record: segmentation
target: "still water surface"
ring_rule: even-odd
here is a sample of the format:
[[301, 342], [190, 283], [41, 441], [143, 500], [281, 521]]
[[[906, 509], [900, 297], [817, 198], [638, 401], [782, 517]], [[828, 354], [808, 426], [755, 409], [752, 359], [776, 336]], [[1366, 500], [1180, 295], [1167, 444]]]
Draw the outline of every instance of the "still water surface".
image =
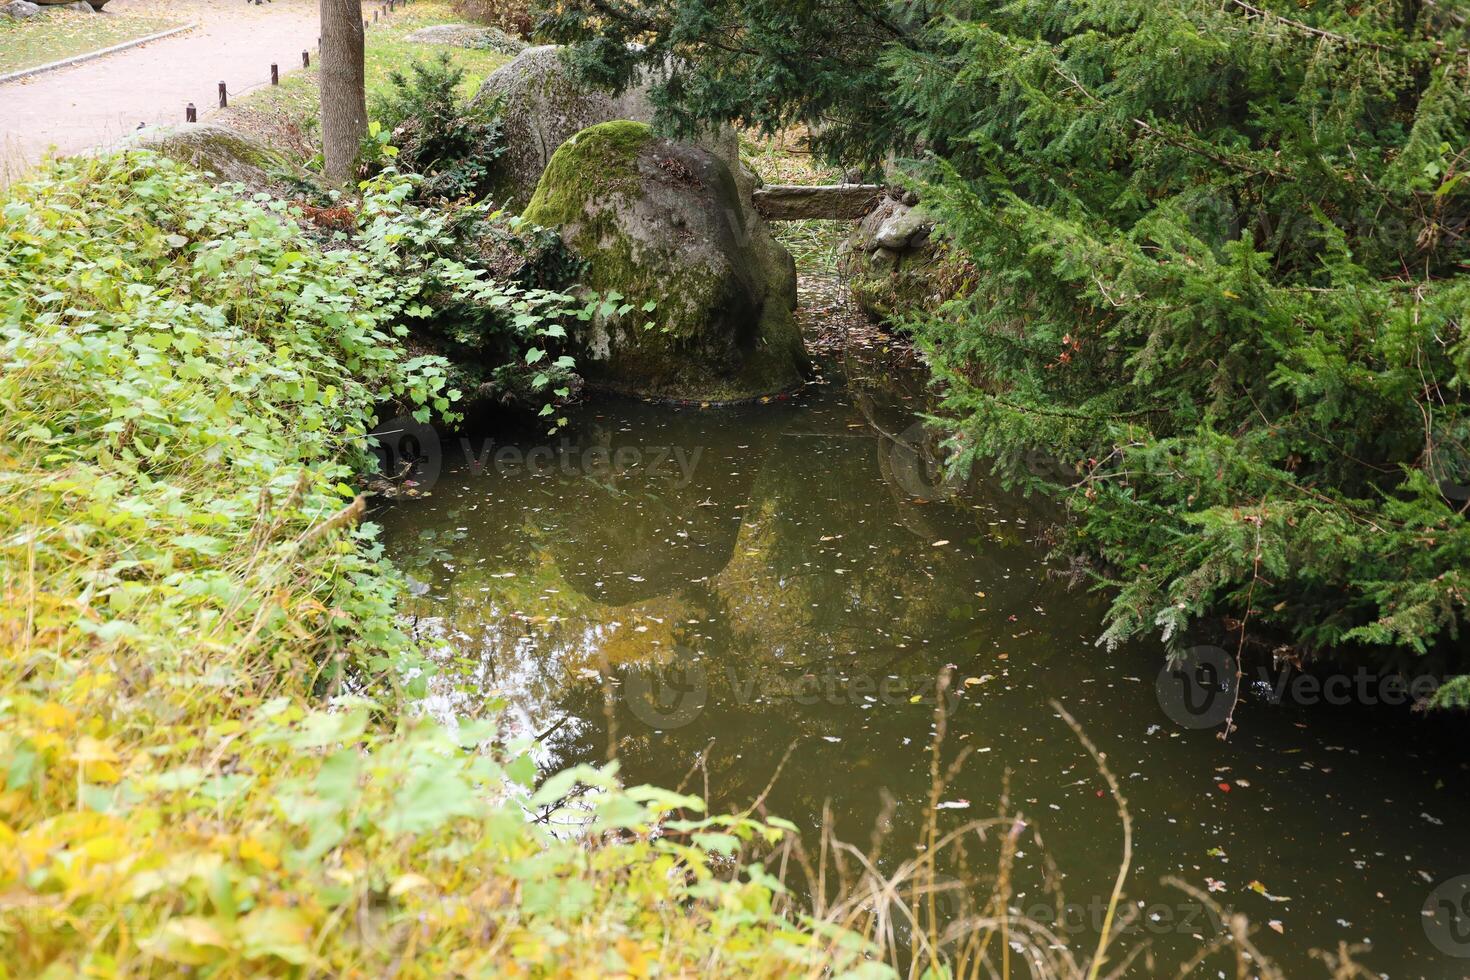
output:
[[[1160, 646], [1096, 647], [1104, 604], [1049, 568], [1040, 538], [1053, 521], [1042, 505], [980, 485], [955, 495], [925, 462], [933, 440], [917, 425], [918, 377], [890, 364], [848, 365], [793, 403], [710, 412], [610, 400], [585, 404], [557, 439], [501, 432], [443, 438], [443, 467], [426, 497], [398, 501], [381, 513], [389, 555], [421, 584], [405, 608], [420, 635], [446, 649], [434, 709], [469, 714], [491, 698], [506, 698], [512, 732], [544, 735], [546, 769], [606, 758], [610, 728], [605, 693], [615, 692], [611, 716], [626, 780], [677, 786], [705, 752], [712, 809], [739, 810], [762, 793], [794, 744], [766, 806], [813, 832], [828, 807], [842, 836], [865, 846], [888, 797], [895, 801], [886, 851], [893, 862], [911, 854], [928, 794], [936, 673], [951, 664], [955, 678], [948, 749], [973, 751], [944, 796], [944, 822], [992, 814], [1004, 793], [1045, 840], [1045, 856], [1028, 844], [1018, 860], [1016, 908], [1046, 901], [1039, 884], [1048, 859], [1060, 872], [1070, 910], [1061, 931], [1088, 950], [1118, 866], [1122, 834], [1115, 808], [1086, 753], [1049, 705], [1060, 701], [1106, 754], [1134, 814], [1136, 851], [1127, 896], [1150, 907], [1138, 930], [1159, 958], [1135, 964], [1134, 975], [1158, 974], [1214, 934], [1214, 922], [1161, 878], [1177, 875], [1252, 921], [1258, 945], [1291, 977], [1327, 975], [1308, 950], [1369, 943], [1363, 963], [1384, 976], [1460, 977], [1469, 973], [1470, 908], [1456, 885], [1431, 898], [1436, 885], [1470, 871], [1463, 726], [1379, 707], [1272, 704], [1259, 690], [1247, 691], [1229, 743], [1160, 704]], [[1424, 905], [1449, 900], [1426, 933]]]

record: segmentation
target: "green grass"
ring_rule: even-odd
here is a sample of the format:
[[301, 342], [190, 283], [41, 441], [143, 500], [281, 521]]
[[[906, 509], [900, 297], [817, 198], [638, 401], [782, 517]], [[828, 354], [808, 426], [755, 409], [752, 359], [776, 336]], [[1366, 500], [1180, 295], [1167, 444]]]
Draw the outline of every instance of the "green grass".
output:
[[42, 14], [23, 21], [0, 20], [0, 74], [31, 68], [69, 57], [103, 49], [130, 40], [150, 35], [179, 25], [180, 21], [122, 14], [100, 14], [92, 16], [65, 14]]
[[[444, 50], [466, 73], [460, 94], [471, 97], [489, 74], [512, 59], [494, 51], [466, 49], [450, 45], [411, 43], [404, 39], [414, 31], [430, 25], [463, 22], [448, 3], [422, 0], [408, 9], [397, 11], [387, 20], [381, 20], [367, 30], [365, 54], [365, 84], [369, 106], [388, 86], [391, 72], [406, 69], [414, 60], [429, 60]], [[278, 146], [293, 146], [307, 156], [315, 149], [313, 135], [319, 119], [319, 94], [315, 54], [311, 68], [289, 74], [280, 85], [255, 91], [215, 118], [266, 138]]]

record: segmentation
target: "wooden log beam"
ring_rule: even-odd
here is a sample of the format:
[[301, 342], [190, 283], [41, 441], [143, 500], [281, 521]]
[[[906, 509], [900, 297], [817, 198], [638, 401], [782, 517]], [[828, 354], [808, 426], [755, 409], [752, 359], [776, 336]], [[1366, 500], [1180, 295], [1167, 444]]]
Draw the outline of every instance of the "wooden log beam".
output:
[[885, 190], [882, 185], [843, 184], [821, 186], [771, 185], [754, 190], [753, 198], [756, 209], [767, 221], [780, 221], [815, 219], [842, 220], [858, 220], [872, 210]]

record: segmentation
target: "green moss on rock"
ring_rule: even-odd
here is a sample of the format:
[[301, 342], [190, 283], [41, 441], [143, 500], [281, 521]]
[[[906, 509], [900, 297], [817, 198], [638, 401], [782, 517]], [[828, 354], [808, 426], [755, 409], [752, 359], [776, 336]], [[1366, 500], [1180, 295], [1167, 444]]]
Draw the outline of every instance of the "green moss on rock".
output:
[[311, 183], [309, 175], [284, 155], [242, 133], [219, 124], [201, 123], [182, 126], [155, 126], [136, 131], [125, 140], [127, 146], [151, 150], [185, 165], [213, 175], [219, 182], [238, 182], [251, 189], [283, 196]]
[[524, 214], [530, 222], [560, 228], [568, 245], [590, 263], [585, 284], [602, 293], [621, 292], [626, 313], [589, 322], [575, 339], [588, 382], [598, 387], [647, 397], [718, 401], [752, 398], [788, 390], [801, 383], [807, 360], [789, 303], [786, 270], [773, 261], [765, 228], [748, 219], [734, 178], [727, 165], [710, 151], [658, 138], [646, 124], [618, 120], [587, 128], [564, 143], [553, 156]]

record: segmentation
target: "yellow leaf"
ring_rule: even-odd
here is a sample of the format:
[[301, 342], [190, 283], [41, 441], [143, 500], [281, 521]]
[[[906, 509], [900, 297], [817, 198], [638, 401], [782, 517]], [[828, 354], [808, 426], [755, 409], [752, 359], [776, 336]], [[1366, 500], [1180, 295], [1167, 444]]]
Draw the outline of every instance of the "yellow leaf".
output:
[[74, 714], [67, 708], [53, 702], [47, 702], [36, 709], [36, 717], [44, 725], [50, 728], [66, 730], [71, 727], [74, 721]]
[[423, 876], [415, 873], [408, 873], [401, 876], [390, 886], [389, 893], [390, 897], [398, 897], [408, 892], [430, 885], [429, 880]]
[[114, 861], [124, 855], [125, 849], [123, 842], [115, 836], [102, 836], [88, 839], [82, 846], [82, 851], [90, 858], [96, 861]]
[[83, 769], [84, 779], [88, 782], [95, 783], [110, 784], [118, 782], [122, 777], [122, 773], [112, 761], [99, 760], [85, 763]]
[[195, 916], [170, 920], [152, 940], [145, 944], [149, 952], [158, 957], [181, 964], [199, 966], [212, 962], [225, 945], [225, 936], [210, 920]]
[[90, 736], [84, 736], [78, 742], [71, 758], [80, 763], [113, 762], [117, 760], [117, 753], [107, 742], [96, 739]]
[[246, 958], [251, 959], [274, 957], [295, 965], [305, 965], [311, 958], [311, 927], [300, 911], [292, 909], [268, 907], [256, 909], [241, 919], [238, 926]]
[[253, 862], [268, 870], [273, 870], [281, 864], [278, 856], [255, 837], [249, 837], [240, 842], [239, 849], [239, 855], [242, 860]]

